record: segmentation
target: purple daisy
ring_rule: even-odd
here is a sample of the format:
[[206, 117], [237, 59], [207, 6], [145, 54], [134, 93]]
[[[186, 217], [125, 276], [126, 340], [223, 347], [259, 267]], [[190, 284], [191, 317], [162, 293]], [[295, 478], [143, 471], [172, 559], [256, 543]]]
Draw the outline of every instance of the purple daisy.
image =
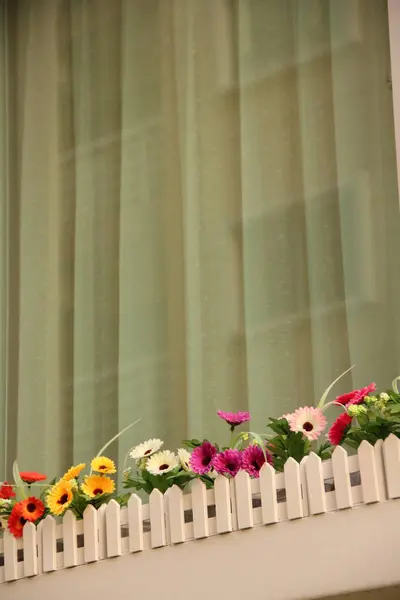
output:
[[258, 479], [260, 470], [266, 461], [265, 457], [266, 454], [267, 462], [271, 465], [273, 462], [272, 457], [269, 451], [265, 449], [265, 456], [262, 449], [259, 445], [249, 445], [242, 453], [242, 467], [249, 475]]
[[229, 475], [233, 477], [238, 473], [242, 466], [242, 455], [240, 451], [236, 449], [229, 449], [216, 455], [213, 460], [213, 464], [215, 471], [219, 474]]
[[231, 412], [226, 412], [218, 410], [217, 412], [218, 416], [227, 422], [230, 426], [232, 430], [236, 427], [241, 424], [249, 421], [251, 417], [249, 412], [245, 412], [241, 411], [235, 413]]
[[204, 475], [210, 471], [213, 465], [212, 464], [213, 459], [217, 453], [217, 449], [214, 445], [207, 441], [204, 441], [201, 445], [195, 448], [192, 452], [190, 458], [190, 466], [192, 471], [200, 475]]

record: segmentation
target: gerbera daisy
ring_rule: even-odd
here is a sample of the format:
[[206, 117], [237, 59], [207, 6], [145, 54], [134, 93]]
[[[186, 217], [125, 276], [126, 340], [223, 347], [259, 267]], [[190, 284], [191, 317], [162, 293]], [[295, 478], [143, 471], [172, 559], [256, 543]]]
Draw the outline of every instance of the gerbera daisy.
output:
[[34, 522], [41, 517], [42, 517], [45, 511], [45, 507], [42, 501], [35, 497], [30, 497], [20, 502], [22, 514], [23, 518], [29, 521]]
[[162, 446], [164, 442], [162, 440], [155, 438], [146, 441], [140, 444], [133, 448], [130, 452], [130, 457], [135, 460], [139, 460], [143, 458], [146, 458], [159, 451]]
[[106, 457], [95, 457], [91, 463], [91, 467], [93, 471], [98, 472], [105, 474], [111, 474], [116, 473], [116, 467], [114, 462], [110, 459]]
[[182, 467], [185, 471], [190, 471], [190, 459], [191, 455], [189, 451], [184, 448], [181, 448], [177, 450], [178, 457], [180, 461], [180, 463]]
[[81, 489], [84, 494], [92, 498], [105, 494], [112, 494], [115, 489], [115, 484], [113, 480], [108, 477], [99, 475], [90, 475], [85, 477], [84, 481], [81, 485]]
[[259, 477], [259, 472], [261, 468], [266, 461], [265, 457], [266, 456], [268, 464], [273, 464], [273, 460], [271, 455], [269, 451], [265, 450], [265, 456], [262, 449], [259, 445], [249, 445], [242, 453], [242, 469], [246, 471], [250, 476], [257, 478]]
[[35, 472], [20, 472], [20, 476], [23, 482], [30, 484], [46, 480], [47, 476], [46, 475]]
[[346, 405], [351, 404], [358, 404], [362, 402], [367, 395], [376, 390], [376, 385], [374, 382], [363, 388], [354, 390], [346, 394], [337, 397], [335, 401], [336, 404]]
[[0, 487], [0, 499], [4, 499], [7, 500], [15, 497], [15, 493], [12, 486], [6, 482], [3, 482]]
[[216, 455], [213, 460], [213, 465], [215, 470], [218, 474], [222, 474], [226, 475], [235, 476], [242, 467], [242, 455], [240, 451], [236, 449], [229, 449]]
[[295, 432], [301, 432], [308, 440], [316, 440], [325, 429], [327, 421], [321, 409], [306, 406], [298, 409], [291, 415], [289, 422], [290, 429]]
[[219, 417], [227, 422], [230, 426], [232, 430], [241, 424], [249, 421], [251, 417], [249, 412], [245, 412], [241, 411], [235, 413], [233, 412], [226, 412], [218, 410], [217, 413]]
[[334, 422], [328, 433], [328, 438], [331, 444], [335, 446], [339, 445], [342, 441], [347, 430], [351, 424], [352, 418], [348, 413], [342, 413]]
[[57, 516], [63, 514], [65, 510], [67, 510], [71, 504], [73, 500], [73, 487], [70, 481], [61, 480], [52, 487], [47, 495], [46, 502], [49, 509], [52, 514]]
[[23, 533], [23, 528], [27, 520], [23, 517], [21, 503], [14, 504], [14, 506], [8, 519], [8, 528], [10, 532], [14, 537], [18, 538], [22, 537]]
[[80, 463], [79, 465], [73, 466], [66, 472], [62, 478], [63, 481], [70, 481], [77, 478], [81, 473], [86, 466], [86, 464], [84, 463]]
[[161, 475], [167, 473], [171, 471], [179, 465], [179, 460], [177, 456], [172, 451], [166, 450], [153, 455], [148, 459], [146, 466], [147, 471], [154, 475]]
[[211, 470], [212, 466], [212, 461], [214, 457], [217, 453], [217, 449], [214, 445], [207, 441], [204, 441], [201, 445], [195, 448], [192, 452], [190, 459], [190, 466], [193, 472], [198, 474], [203, 475], [207, 473]]

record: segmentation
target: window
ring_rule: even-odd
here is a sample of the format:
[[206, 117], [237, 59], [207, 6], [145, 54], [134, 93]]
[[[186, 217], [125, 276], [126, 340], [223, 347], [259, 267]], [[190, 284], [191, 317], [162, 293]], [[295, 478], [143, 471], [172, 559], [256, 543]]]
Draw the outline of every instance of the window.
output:
[[141, 416], [141, 424], [115, 444], [115, 458], [146, 436], [160, 436], [173, 445], [188, 436], [219, 435], [215, 409], [250, 409], [255, 430], [263, 427], [269, 414], [279, 416], [299, 404], [312, 404], [335, 377], [355, 363], [356, 369], [336, 388], [338, 392], [376, 380], [379, 386], [387, 386], [399, 371], [400, 343], [399, 276], [399, 207], [393, 118], [387, 3], [383, 0], [113, 0], [2, 0], [0, 88], [1, 250], [0, 455], [2, 468], [8, 475], [15, 456], [23, 469], [43, 469], [51, 476], [74, 462], [90, 458], [115, 433]]

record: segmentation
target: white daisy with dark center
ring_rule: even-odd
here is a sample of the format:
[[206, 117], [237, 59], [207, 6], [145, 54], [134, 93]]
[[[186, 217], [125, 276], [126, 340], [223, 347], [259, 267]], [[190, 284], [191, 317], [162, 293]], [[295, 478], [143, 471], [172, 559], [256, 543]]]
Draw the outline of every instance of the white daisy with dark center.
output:
[[154, 438], [146, 441], [142, 443], [131, 449], [130, 453], [130, 457], [135, 460], [140, 460], [149, 457], [160, 450], [164, 442], [160, 439]]
[[164, 450], [166, 451], [159, 452], [151, 456], [148, 460], [146, 466], [147, 471], [154, 475], [161, 475], [169, 472], [176, 468], [180, 463], [178, 456], [169, 450]]

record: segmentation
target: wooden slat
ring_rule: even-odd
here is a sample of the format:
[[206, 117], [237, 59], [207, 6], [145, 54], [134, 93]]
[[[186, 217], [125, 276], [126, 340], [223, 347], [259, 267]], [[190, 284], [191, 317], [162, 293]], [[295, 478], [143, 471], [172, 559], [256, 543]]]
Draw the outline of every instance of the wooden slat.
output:
[[322, 464], [321, 458], [312, 452], [308, 457], [305, 466], [307, 485], [308, 504], [310, 513], [314, 515], [327, 512]]
[[230, 499], [230, 492], [228, 479], [219, 474], [215, 481], [214, 487], [216, 511], [217, 533], [223, 533], [232, 531], [232, 521]]
[[57, 570], [56, 549], [56, 523], [54, 518], [49, 514], [43, 521], [42, 532], [42, 554], [43, 558], [42, 560], [43, 572], [49, 572]]
[[173, 544], [185, 542], [185, 530], [183, 506], [183, 495], [182, 491], [178, 486], [174, 485], [165, 493], [167, 510], [167, 517], [169, 525], [169, 543]]
[[361, 479], [362, 490], [364, 503], [370, 503], [379, 502], [379, 496], [378, 479], [375, 458], [374, 447], [365, 440], [363, 440], [358, 449], [358, 454]]
[[78, 565], [77, 548], [77, 534], [76, 517], [71, 511], [67, 511], [63, 519], [63, 528], [64, 550], [64, 567], [67, 568], [72, 567]]
[[92, 505], [88, 505], [85, 510], [83, 517], [84, 545], [84, 555], [86, 563], [95, 562], [99, 560], [99, 551], [98, 528], [98, 519], [96, 510]]
[[308, 516], [310, 513], [309, 509], [309, 505], [307, 489], [306, 468], [306, 464], [308, 457], [304, 456], [300, 463], [300, 476], [302, 495], [303, 512], [303, 516]]
[[163, 496], [159, 490], [154, 489], [151, 494], [149, 500], [149, 504], [151, 527], [151, 544], [153, 548], [165, 546], [166, 542], [165, 520], [164, 515], [164, 500]]
[[353, 504], [352, 492], [350, 484], [350, 479], [348, 459], [348, 455], [345, 449], [341, 446], [337, 446], [332, 455], [332, 462], [335, 490], [337, 509], [342, 509], [351, 508]]
[[377, 476], [378, 484], [379, 495], [380, 501], [387, 500], [387, 494], [385, 477], [383, 455], [383, 440], [377, 440], [374, 446], [375, 460]]
[[106, 521], [106, 516], [107, 504], [102, 504], [97, 511], [98, 535], [98, 556], [99, 560], [104, 560], [107, 556], [107, 544]]
[[289, 521], [290, 520], [303, 517], [303, 508], [301, 492], [300, 469], [299, 465], [291, 456], [286, 462], [284, 468], [285, 481], [287, 512]]
[[121, 555], [121, 524], [120, 505], [113, 499], [106, 505], [106, 528], [107, 550], [107, 555], [109, 558], [119, 556]]
[[3, 541], [4, 545], [4, 577], [5, 581], [12, 581], [17, 579], [17, 541], [15, 537], [10, 533], [6, 530], [4, 533]]
[[199, 479], [195, 479], [192, 484], [191, 490], [192, 502], [193, 521], [194, 537], [197, 539], [208, 537], [209, 533], [207, 505], [207, 492], [205, 484]]
[[142, 501], [136, 494], [132, 494], [128, 502], [128, 516], [129, 538], [129, 552], [135, 552], [142, 551], [144, 546], [143, 533], [143, 516]]
[[238, 523], [238, 529], [244, 529], [253, 527], [253, 514], [250, 478], [247, 472], [239, 471], [234, 480], [235, 484], [236, 498], [236, 507]]
[[272, 466], [267, 463], [265, 463], [260, 471], [260, 488], [262, 508], [262, 520], [263, 524], [275, 523], [279, 521], [276, 489], [276, 473]]
[[383, 446], [384, 460], [388, 497], [392, 499], [400, 497], [400, 441], [394, 434], [390, 434], [388, 438], [384, 442]]
[[24, 573], [25, 577], [33, 576], [38, 574], [37, 555], [37, 534], [35, 525], [33, 523], [27, 522], [24, 527], [23, 538], [24, 564]]

